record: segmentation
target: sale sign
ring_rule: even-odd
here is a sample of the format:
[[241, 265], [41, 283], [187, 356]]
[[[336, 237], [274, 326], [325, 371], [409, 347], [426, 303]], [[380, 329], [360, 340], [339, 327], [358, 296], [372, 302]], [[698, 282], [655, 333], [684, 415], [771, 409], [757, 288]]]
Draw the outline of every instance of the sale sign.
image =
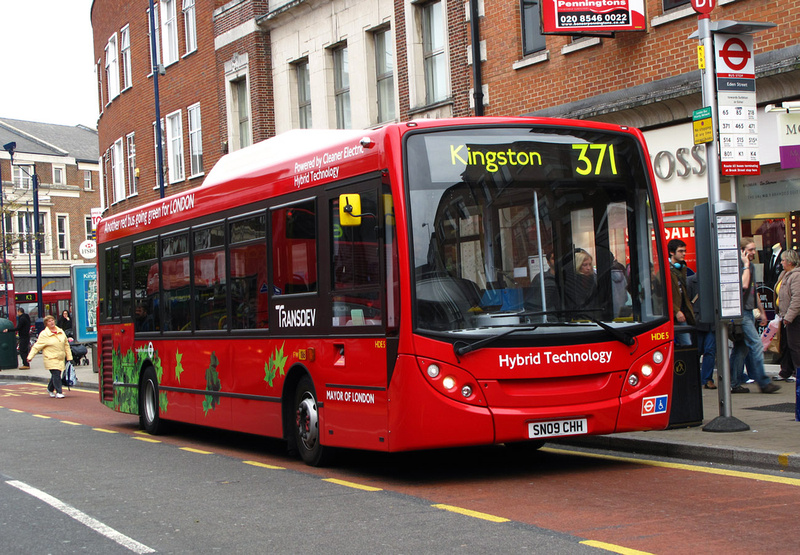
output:
[[644, 0], [543, 0], [541, 4], [542, 12], [542, 25], [543, 33], [559, 34], [602, 33], [621, 31], [641, 31], [646, 30], [646, 18]]

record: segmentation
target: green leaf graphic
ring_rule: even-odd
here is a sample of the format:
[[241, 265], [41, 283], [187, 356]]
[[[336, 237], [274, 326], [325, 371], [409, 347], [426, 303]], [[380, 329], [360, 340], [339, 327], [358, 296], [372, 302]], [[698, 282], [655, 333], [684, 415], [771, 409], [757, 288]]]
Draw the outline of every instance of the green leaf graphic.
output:
[[276, 349], [270, 357], [268, 363], [265, 364], [265, 377], [264, 381], [268, 383], [270, 387], [273, 387], [273, 381], [278, 373], [283, 377], [285, 374], [285, 367], [288, 357], [284, 355], [283, 349], [285, 345], [285, 341], [280, 348]]

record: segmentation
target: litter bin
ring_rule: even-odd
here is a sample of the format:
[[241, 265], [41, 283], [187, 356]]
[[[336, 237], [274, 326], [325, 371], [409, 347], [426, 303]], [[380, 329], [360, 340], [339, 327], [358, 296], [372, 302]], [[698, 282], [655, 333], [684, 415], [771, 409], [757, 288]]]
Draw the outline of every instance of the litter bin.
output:
[[17, 344], [14, 324], [9, 320], [4, 318], [0, 318], [0, 369], [14, 369], [18, 368]]
[[669, 423], [669, 428], [698, 426], [703, 424], [703, 409], [700, 373], [700, 358], [697, 346], [694, 342], [696, 335], [692, 334], [693, 338], [693, 344], [689, 346], [675, 346], [674, 358], [672, 404]]

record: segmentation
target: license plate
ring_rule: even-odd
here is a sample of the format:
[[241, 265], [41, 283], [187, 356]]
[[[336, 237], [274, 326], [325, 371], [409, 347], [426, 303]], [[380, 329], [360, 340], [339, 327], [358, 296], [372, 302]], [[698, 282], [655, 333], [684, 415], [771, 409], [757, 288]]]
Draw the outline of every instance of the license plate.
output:
[[577, 419], [567, 419], [542, 422], [534, 422], [528, 423], [528, 434], [531, 439], [537, 438], [552, 437], [586, 434], [588, 433], [588, 425], [586, 417]]

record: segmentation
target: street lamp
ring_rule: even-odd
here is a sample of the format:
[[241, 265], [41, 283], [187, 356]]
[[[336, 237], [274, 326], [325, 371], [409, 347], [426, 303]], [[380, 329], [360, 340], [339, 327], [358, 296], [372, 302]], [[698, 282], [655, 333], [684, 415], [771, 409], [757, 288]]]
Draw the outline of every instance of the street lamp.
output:
[[[39, 216], [38, 187], [39, 183], [35, 164], [34, 162], [32, 176], [23, 166], [17, 166], [27, 175], [32, 178], [32, 188], [34, 219], [34, 236], [35, 240], [34, 245], [35, 252], [36, 270], [37, 299], [38, 303], [37, 318], [37, 331], [39, 331], [39, 322], [44, 316], [44, 307], [42, 291], [42, 278], [41, 257]], [[14, 166], [14, 152], [16, 148], [16, 142], [11, 142], [2, 147], [9, 153], [12, 169]]]
[[[2, 168], [0, 165], [0, 233], [2, 233], [2, 245], [3, 263], [4, 267], [2, 268], [4, 284], [5, 298], [5, 317], [10, 319], [11, 315], [9, 313], [9, 306], [8, 269], [10, 263], [7, 259], [6, 252], [6, 241], [4, 203], [4, 195], [2, 189]], [[16, 142], [10, 142], [3, 146], [5, 150], [12, 150], [16, 148]]]

